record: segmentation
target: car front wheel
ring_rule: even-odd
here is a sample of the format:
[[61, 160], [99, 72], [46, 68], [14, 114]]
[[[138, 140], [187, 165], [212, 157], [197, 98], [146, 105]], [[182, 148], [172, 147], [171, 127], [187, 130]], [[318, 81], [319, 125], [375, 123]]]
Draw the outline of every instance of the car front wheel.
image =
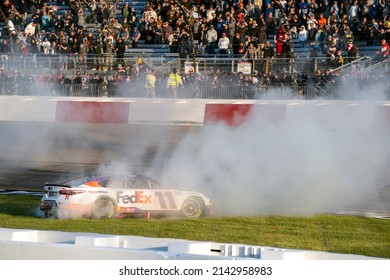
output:
[[205, 213], [205, 207], [203, 202], [200, 198], [196, 197], [190, 197], [186, 199], [182, 205], [182, 207], [181, 212], [184, 217], [191, 218], [197, 218], [203, 216]]
[[116, 212], [115, 207], [115, 205], [113, 201], [107, 198], [102, 198], [95, 201], [92, 207], [92, 217], [98, 219], [107, 219], [115, 217]]

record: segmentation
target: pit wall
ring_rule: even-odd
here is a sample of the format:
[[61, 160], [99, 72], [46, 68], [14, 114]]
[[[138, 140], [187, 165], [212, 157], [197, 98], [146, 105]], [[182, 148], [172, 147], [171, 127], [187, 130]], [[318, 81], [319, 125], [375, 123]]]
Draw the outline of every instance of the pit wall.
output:
[[259, 121], [270, 123], [287, 123], [299, 121], [308, 116], [314, 117], [321, 126], [329, 128], [352, 128], [371, 125], [367, 120], [367, 113], [373, 109], [384, 116], [388, 121], [390, 117], [390, 102], [380, 101], [352, 101], [302, 100], [221, 100], [189, 99], [149, 99], [141, 98], [137, 99], [105, 98], [57, 97], [59, 98], [36, 97], [1, 96], [0, 101], [0, 121], [49, 122], [74, 123], [117, 124], [154, 124], [203, 126], [208, 124], [221, 122], [233, 126], [242, 124], [254, 114]]
[[0, 259], [5, 260], [91, 260], [204, 260], [234, 260], [241, 259], [264, 260], [374, 260], [378, 258], [355, 255], [339, 254], [314, 251], [307, 251], [238, 244], [228, 244], [174, 239], [116, 235], [108, 235], [88, 233], [78, 233], [51, 231], [43, 231], [24, 229], [12, 229], [0, 228]]

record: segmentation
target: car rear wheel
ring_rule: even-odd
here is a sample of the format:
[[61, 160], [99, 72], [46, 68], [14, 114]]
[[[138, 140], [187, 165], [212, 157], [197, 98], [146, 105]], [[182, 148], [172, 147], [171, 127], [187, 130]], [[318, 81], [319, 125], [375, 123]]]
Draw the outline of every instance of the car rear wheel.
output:
[[205, 213], [205, 207], [203, 201], [198, 197], [189, 197], [183, 202], [181, 212], [184, 217], [191, 218], [197, 218], [203, 216]]
[[46, 218], [51, 218], [58, 219], [58, 208], [57, 206], [53, 206], [51, 209], [47, 210], [44, 211], [44, 214]]
[[93, 218], [102, 219], [107, 219], [115, 217], [116, 213], [115, 207], [115, 203], [111, 200], [107, 198], [102, 198], [95, 201], [92, 207], [92, 216]]

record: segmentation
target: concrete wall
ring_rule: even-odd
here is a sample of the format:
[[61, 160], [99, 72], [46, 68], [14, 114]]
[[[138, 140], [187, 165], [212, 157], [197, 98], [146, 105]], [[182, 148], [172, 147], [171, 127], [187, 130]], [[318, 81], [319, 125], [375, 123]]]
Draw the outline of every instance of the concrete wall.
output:
[[78, 260], [96, 260], [100, 259], [123, 260], [197, 260], [201, 259], [208, 260], [240, 259], [269, 260], [371, 260], [376, 258], [362, 256], [330, 253], [315, 251], [306, 251], [240, 244], [230, 244], [161, 238], [152, 238], [136, 236], [108, 235], [88, 233], [28, 230], [30, 229], [12, 229], [0, 228], [0, 259], [7, 260], [46, 260], [50, 259], [57, 260], [65, 259]]
[[322, 126], [326, 128], [363, 128], [371, 125], [370, 120], [367, 116], [372, 113], [379, 114], [390, 121], [390, 102], [374, 101], [367, 101], [287, 100], [278, 101], [272, 100], [266, 101], [244, 100], [156, 99], [91, 98], [61, 97], [56, 98], [38, 97], [1, 96], [0, 101], [0, 121], [20, 121], [43, 122], [114, 124], [155, 124], [178, 125], [202, 125], [221, 122], [230, 125], [239, 125], [251, 118], [251, 116], [256, 116], [256, 120], [269, 123], [286, 123], [297, 122], [308, 116], [312, 116]]

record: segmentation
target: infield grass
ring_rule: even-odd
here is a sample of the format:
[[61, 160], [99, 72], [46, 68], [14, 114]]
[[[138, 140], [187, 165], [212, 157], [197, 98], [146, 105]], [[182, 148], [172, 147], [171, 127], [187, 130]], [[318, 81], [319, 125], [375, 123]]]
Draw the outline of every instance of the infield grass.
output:
[[139, 236], [173, 238], [231, 243], [288, 248], [293, 248], [305, 250], [316, 250], [348, 254], [354, 254], [386, 258], [390, 258], [390, 220], [370, 218], [330, 215], [324, 215], [293, 217], [278, 216], [256, 217], [217, 217], [194, 219], [126, 219], [99, 220], [85, 219], [70, 219], [64, 220], [50, 219], [37, 216], [37, 212], [40, 196], [0, 195], [0, 228], [25, 228], [41, 230], [51, 230], [73, 232], [89, 232], [119, 235], [135, 235]]

